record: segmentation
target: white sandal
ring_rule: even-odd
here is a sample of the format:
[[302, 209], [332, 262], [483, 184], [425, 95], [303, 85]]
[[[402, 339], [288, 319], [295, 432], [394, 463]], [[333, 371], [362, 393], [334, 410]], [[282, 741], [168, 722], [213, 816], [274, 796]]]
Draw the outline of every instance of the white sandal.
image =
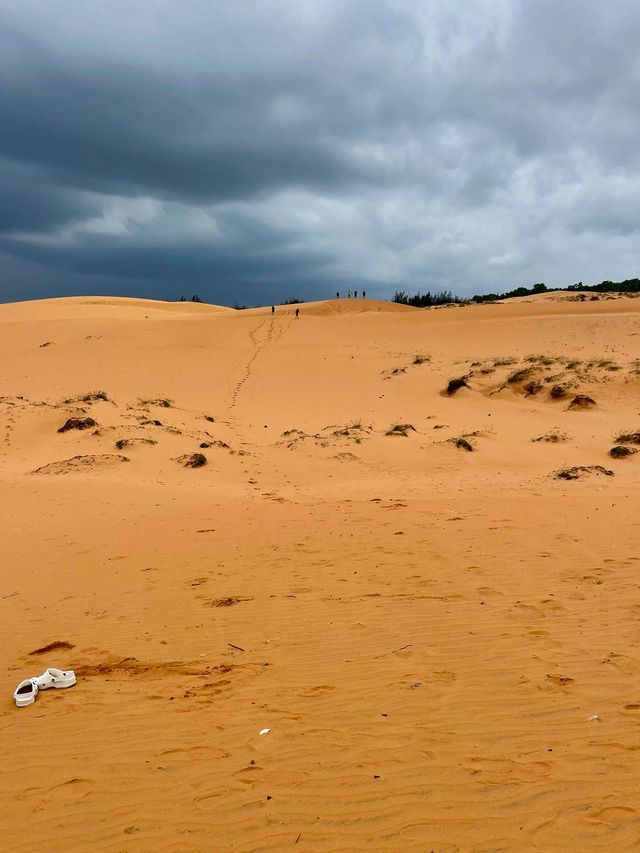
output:
[[54, 668], [48, 668], [42, 675], [38, 676], [35, 680], [39, 689], [44, 690], [54, 687], [59, 689], [74, 686], [76, 683], [76, 677], [73, 670], [65, 671]]
[[17, 687], [13, 695], [17, 707], [24, 707], [33, 703], [34, 702], [39, 690], [38, 684], [36, 678], [24, 679]]

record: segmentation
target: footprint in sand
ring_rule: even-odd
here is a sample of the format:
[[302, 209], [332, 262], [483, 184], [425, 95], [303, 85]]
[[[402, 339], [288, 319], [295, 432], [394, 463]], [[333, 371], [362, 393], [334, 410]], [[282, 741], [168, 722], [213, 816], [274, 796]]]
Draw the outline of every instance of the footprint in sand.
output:
[[457, 673], [450, 671], [435, 671], [425, 678], [426, 682], [430, 682], [451, 683], [457, 680]]
[[263, 771], [262, 766], [255, 764], [250, 764], [236, 771], [232, 774], [234, 779], [246, 785], [254, 786], [259, 780], [259, 778]]
[[38, 787], [28, 788], [16, 796], [18, 800], [28, 800], [34, 797], [45, 798], [48, 803], [54, 800], [60, 800], [61, 804], [67, 802], [70, 798], [76, 801], [90, 793], [95, 784], [93, 780], [79, 777], [74, 777], [49, 787]]
[[216, 599], [209, 599], [205, 602], [208, 607], [229, 607], [234, 606], [242, 602], [250, 601], [253, 599], [249, 597], [241, 597], [232, 596]]
[[573, 683], [576, 680], [571, 677], [559, 674], [555, 675], [547, 674], [546, 677], [547, 681], [553, 684], [561, 687], [565, 687]]
[[336, 689], [334, 686], [328, 685], [319, 685], [314, 687], [308, 688], [302, 691], [299, 695], [306, 698], [315, 698], [313, 697], [324, 695], [333, 691]]

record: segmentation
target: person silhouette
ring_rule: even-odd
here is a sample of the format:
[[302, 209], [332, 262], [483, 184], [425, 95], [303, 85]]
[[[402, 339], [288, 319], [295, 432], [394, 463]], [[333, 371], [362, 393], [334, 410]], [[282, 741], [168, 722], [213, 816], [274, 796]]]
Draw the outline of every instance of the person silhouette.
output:
[[298, 308], [296, 308], [295, 311], [295, 315], [296, 319], [298, 318], [300, 313], [300, 309]]
[[362, 298], [365, 299], [366, 297], [366, 293], [363, 289], [362, 294]]
[[271, 307], [271, 311], [272, 315], [275, 314], [275, 307], [273, 304]]

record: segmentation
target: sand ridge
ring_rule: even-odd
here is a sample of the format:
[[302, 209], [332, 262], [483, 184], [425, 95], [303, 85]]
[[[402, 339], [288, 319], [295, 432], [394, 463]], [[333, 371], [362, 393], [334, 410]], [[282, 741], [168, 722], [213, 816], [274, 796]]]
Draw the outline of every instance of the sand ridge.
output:
[[[610, 456], [613, 447], [640, 447], [640, 303], [634, 299], [558, 300], [548, 297], [426, 311], [364, 300], [293, 306], [242, 311], [168, 310], [141, 300], [56, 300], [0, 306], [0, 477], [3, 547], [0, 613], [4, 705], [0, 706], [2, 835], [9, 850], [58, 850], [211, 850], [285, 850], [632, 850], [637, 846], [638, 671], [635, 533], [640, 456]], [[77, 687], [43, 693], [28, 709], [15, 709], [10, 696], [18, 681], [48, 666], [75, 667]], [[206, 461], [195, 468], [184, 463], [196, 453]]]

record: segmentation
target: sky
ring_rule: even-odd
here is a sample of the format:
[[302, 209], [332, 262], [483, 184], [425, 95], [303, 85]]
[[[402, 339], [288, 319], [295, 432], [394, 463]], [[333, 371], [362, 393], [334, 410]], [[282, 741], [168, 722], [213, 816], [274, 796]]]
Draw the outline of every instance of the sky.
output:
[[0, 301], [87, 294], [109, 294], [171, 299], [198, 294], [206, 302], [247, 305], [331, 297], [350, 288], [388, 299], [397, 291], [451, 290], [461, 297], [541, 282], [554, 286], [640, 277], [640, 4], [631, 0], [333, 0], [0, 0]]

